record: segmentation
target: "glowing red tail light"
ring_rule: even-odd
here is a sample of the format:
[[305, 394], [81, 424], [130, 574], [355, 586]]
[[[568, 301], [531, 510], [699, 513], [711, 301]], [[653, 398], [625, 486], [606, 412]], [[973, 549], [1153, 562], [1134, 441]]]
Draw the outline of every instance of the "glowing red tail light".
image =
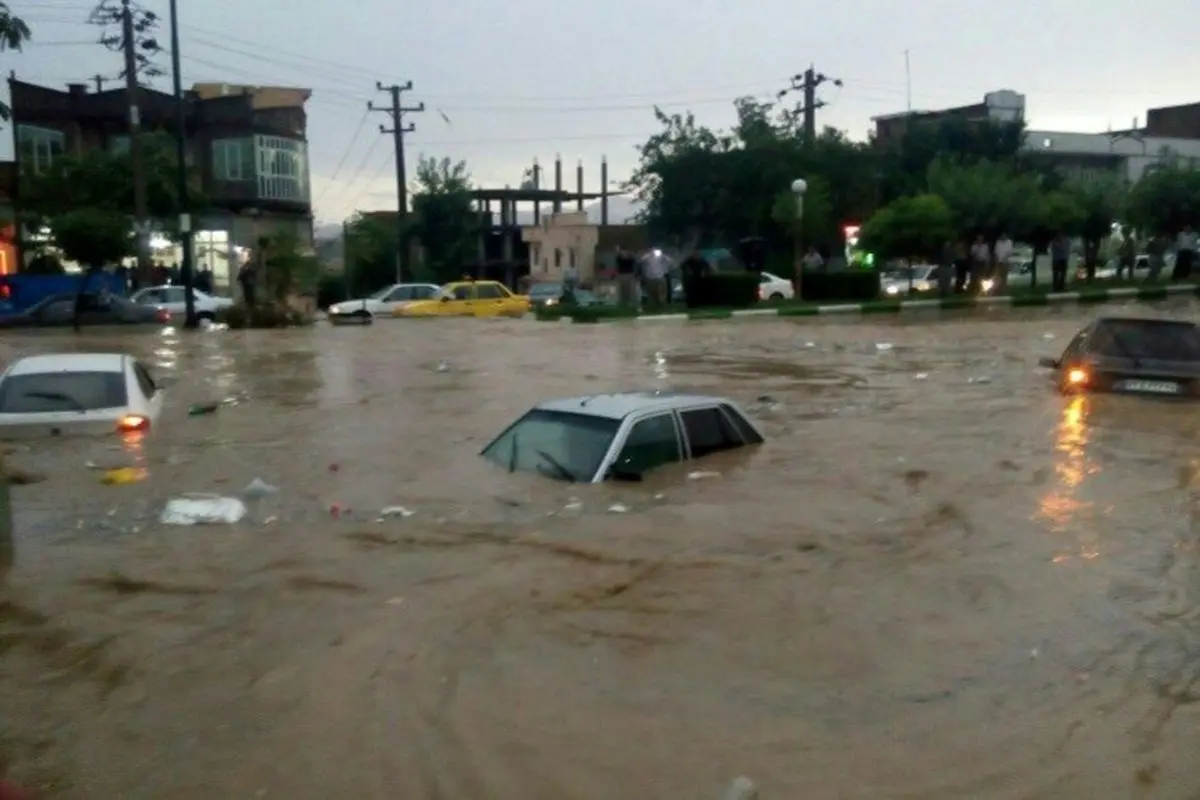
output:
[[156, 312], [156, 320], [160, 322], [167, 323], [171, 321], [171, 316], [170, 312], [165, 309], [158, 309]]
[[149, 430], [151, 422], [149, 418], [142, 415], [130, 414], [120, 418], [117, 425], [118, 431], [123, 433], [142, 432]]

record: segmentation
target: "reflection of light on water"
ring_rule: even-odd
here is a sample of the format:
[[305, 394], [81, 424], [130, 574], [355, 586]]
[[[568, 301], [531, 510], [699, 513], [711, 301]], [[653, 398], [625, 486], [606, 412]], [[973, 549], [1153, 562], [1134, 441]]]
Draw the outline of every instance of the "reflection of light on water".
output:
[[160, 331], [160, 345], [154, 349], [155, 367], [166, 370], [172, 370], [176, 368], [178, 363], [179, 332], [173, 327], [167, 326]]
[[1094, 532], [1082, 530], [1078, 524], [1082, 515], [1091, 509], [1092, 504], [1078, 499], [1077, 492], [1087, 477], [1098, 471], [1097, 467], [1088, 461], [1086, 451], [1090, 436], [1087, 423], [1088, 401], [1084, 395], [1072, 398], [1064, 410], [1056, 432], [1056, 462], [1054, 469], [1056, 479], [1040, 502], [1038, 515], [1047, 520], [1052, 532], [1063, 533], [1073, 526], [1082, 538], [1077, 547], [1059, 554], [1053, 559], [1055, 563], [1061, 563], [1077, 558], [1092, 560], [1099, 555]]
[[144, 444], [146, 435], [144, 431], [128, 431], [120, 433], [121, 449], [132, 458], [135, 464], [140, 465], [144, 464], [145, 460]]
[[653, 370], [655, 378], [659, 380], [666, 380], [670, 377], [667, 362], [666, 354], [662, 351], [655, 351], [653, 358]]

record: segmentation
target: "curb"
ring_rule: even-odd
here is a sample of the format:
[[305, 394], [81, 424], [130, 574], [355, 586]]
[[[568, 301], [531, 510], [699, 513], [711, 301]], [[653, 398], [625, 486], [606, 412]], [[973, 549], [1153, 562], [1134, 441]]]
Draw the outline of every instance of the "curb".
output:
[[[1139, 287], [1087, 288], [1076, 291], [1038, 295], [1014, 295], [906, 300], [889, 300], [816, 306], [800, 306], [737, 310], [717, 309], [617, 319], [599, 319], [594, 322], [633, 322], [638, 324], [772, 317], [809, 317], [833, 315], [886, 315], [914, 311], [941, 310], [967, 310], [980, 307], [1003, 307], [1020, 308], [1072, 304], [1097, 304], [1125, 300], [1145, 302], [1162, 300], [1171, 296], [1188, 295], [1200, 296], [1200, 285], [1190, 283]], [[568, 321], [568, 316], [563, 318], [551, 321]]]

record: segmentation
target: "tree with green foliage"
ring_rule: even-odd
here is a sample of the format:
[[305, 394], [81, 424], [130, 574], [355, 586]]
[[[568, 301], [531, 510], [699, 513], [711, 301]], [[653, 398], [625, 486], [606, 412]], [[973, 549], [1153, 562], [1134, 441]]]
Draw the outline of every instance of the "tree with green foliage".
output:
[[1014, 229], [1015, 237], [1029, 244], [1033, 251], [1032, 256], [1033, 272], [1031, 280], [1035, 285], [1037, 281], [1036, 268], [1038, 257], [1048, 252], [1051, 243], [1058, 234], [1077, 235], [1081, 229], [1083, 220], [1083, 210], [1072, 193], [1057, 188], [1030, 195], [1022, 225]]
[[344, 262], [346, 290], [351, 298], [369, 295], [395, 282], [398, 249], [395, 222], [359, 212], [345, 225]]
[[[14, 15], [7, 2], [0, 2], [0, 53], [11, 50], [21, 51], [24, 45], [31, 37], [31, 31], [27, 24], [20, 18]], [[0, 119], [7, 121], [11, 119], [11, 110], [8, 105], [0, 102]]]
[[900, 139], [884, 148], [880, 156], [879, 195], [881, 201], [889, 202], [903, 196], [910, 196], [927, 191], [930, 170], [936, 161], [957, 165], [969, 165], [982, 161], [1017, 167], [1025, 136], [1025, 127], [1022, 122], [968, 121], [960, 119], [938, 120], [923, 120], [918, 116], [909, 125]]
[[263, 243], [264, 288], [268, 297], [280, 304], [286, 304], [293, 295], [314, 293], [320, 276], [321, 268], [315, 253], [307, 252], [296, 235], [289, 232], [267, 237]]
[[959, 235], [954, 214], [943, 198], [932, 193], [901, 198], [880, 209], [866, 222], [860, 234], [860, 245], [882, 259], [903, 259], [918, 261], [936, 262], [947, 242], [955, 240]]
[[1030, 208], [1029, 199], [1038, 195], [1040, 188], [1036, 178], [1019, 172], [1011, 164], [982, 160], [968, 162], [939, 159], [930, 164], [927, 180], [928, 191], [941, 197], [952, 212], [956, 233], [964, 239], [982, 235], [989, 243], [994, 243], [1002, 233], [1014, 234], [1028, 227]]
[[1129, 188], [1125, 181], [1116, 176], [1100, 175], [1068, 183], [1066, 191], [1076, 204], [1079, 210], [1076, 233], [1082, 239], [1084, 248], [1084, 262], [1088, 280], [1094, 280], [1103, 242], [1112, 234], [1114, 224], [1124, 216], [1128, 204]]
[[875, 155], [868, 146], [850, 142], [839, 132], [827, 128], [813, 143], [806, 143], [789, 115], [774, 105], [743, 97], [735, 103], [737, 122], [730, 131], [716, 131], [698, 124], [691, 113], [670, 115], [655, 109], [661, 130], [640, 147], [640, 163], [627, 187], [645, 206], [643, 220], [655, 235], [686, 246], [730, 244], [748, 236], [761, 236], [779, 245], [790, 243], [797, 232], [790, 186], [799, 177], [812, 186], [806, 200], [803, 237], [811, 244], [829, 249], [840, 241], [839, 222], [864, 218], [875, 204]]
[[412, 234], [420, 240], [426, 256], [424, 279], [439, 283], [446, 283], [459, 278], [467, 267], [478, 260], [478, 239], [481, 219], [472, 206], [470, 174], [464, 161], [453, 162], [448, 158], [423, 157], [418, 160], [412, 188], [413, 202]]
[[1143, 233], [1156, 236], [1175, 236], [1186, 226], [1200, 227], [1200, 170], [1169, 166], [1148, 173], [1131, 189], [1128, 200], [1128, 220]]
[[107, 264], [119, 262], [132, 253], [133, 236], [129, 218], [121, 212], [110, 209], [85, 206], [64, 212], [53, 218], [53, 234], [55, 244], [67, 259], [83, 265], [86, 270], [77, 290], [74, 319], [76, 331], [80, 326], [79, 318], [82, 298], [85, 294], [91, 277], [102, 270]]

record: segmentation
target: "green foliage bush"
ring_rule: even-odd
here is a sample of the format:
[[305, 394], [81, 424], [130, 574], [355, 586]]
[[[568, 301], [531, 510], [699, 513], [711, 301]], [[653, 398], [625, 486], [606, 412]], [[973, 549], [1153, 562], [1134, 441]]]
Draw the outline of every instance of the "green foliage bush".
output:
[[336, 303], [344, 301], [348, 296], [347, 292], [348, 286], [345, 274], [341, 272], [325, 272], [319, 278], [316, 290], [316, 304], [319, 309], [324, 310]]
[[312, 324], [314, 320], [311, 316], [280, 303], [266, 303], [250, 307], [244, 304], [239, 303], [231, 307], [217, 311], [216, 322], [226, 324], [231, 329], [272, 329], [307, 326]]
[[879, 272], [871, 270], [851, 270], [824, 272], [807, 270], [803, 272], [800, 286], [802, 299], [806, 301], [868, 301], [878, 299], [881, 289]]
[[716, 272], [704, 274], [685, 280], [685, 302], [689, 308], [743, 308], [755, 304], [759, 298], [760, 274], [755, 272], [738, 271], [734, 272]]

